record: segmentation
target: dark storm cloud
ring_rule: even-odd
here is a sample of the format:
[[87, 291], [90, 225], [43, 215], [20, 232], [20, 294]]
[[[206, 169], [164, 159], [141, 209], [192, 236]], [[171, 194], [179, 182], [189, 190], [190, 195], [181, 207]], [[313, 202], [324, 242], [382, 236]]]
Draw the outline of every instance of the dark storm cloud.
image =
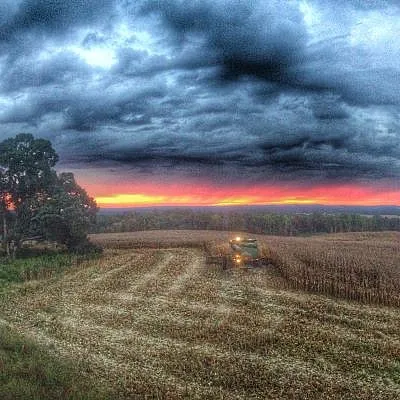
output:
[[115, 0], [109, 0], [2, 0], [0, 7], [0, 56], [5, 56], [3, 70], [11, 70], [17, 67], [24, 68], [21, 64], [28, 58], [37, 56], [45, 48], [47, 43], [55, 44], [68, 41], [69, 37], [81, 29], [96, 28], [107, 29], [115, 15]]
[[[85, 26], [100, 22], [105, 18], [113, 11], [114, 4], [114, 0], [24, 0], [15, 2], [14, 0], [5, 0], [5, 3], [2, 7], [6, 10], [5, 17], [1, 22], [0, 33], [0, 42], [12, 41], [16, 37], [27, 32], [35, 34], [37, 33], [60, 34], [71, 29], [72, 27]], [[18, 3], [17, 7], [13, 4]]]
[[13, 92], [25, 89], [31, 87], [42, 87], [54, 84], [68, 84], [71, 80], [81, 79], [91, 76], [92, 72], [90, 68], [77, 56], [69, 52], [63, 52], [54, 57], [39, 62], [34, 58], [27, 59], [22, 58], [15, 61], [12, 68], [8, 69], [4, 68], [3, 78], [0, 83], [0, 87], [3, 92]]
[[116, 90], [112, 89], [97, 88], [90, 93], [79, 97], [72, 95], [64, 114], [64, 128], [69, 129], [74, 129], [78, 131], [89, 131], [93, 130], [101, 124], [108, 124], [123, 125], [141, 125], [151, 123], [152, 105], [152, 100], [164, 97], [166, 88], [159, 85], [149, 85], [140, 88], [140, 89], [130, 86]]
[[339, 101], [336, 97], [331, 97], [326, 95], [324, 96], [316, 96], [310, 103], [313, 114], [317, 119], [322, 120], [326, 120], [345, 119], [350, 118], [350, 113], [345, 107], [343, 103]]
[[[313, 45], [308, 45], [309, 35], [297, 3], [288, 3], [283, 8], [280, 2], [264, 2], [258, 1], [244, 2], [237, 0], [213, 2], [207, 0], [187, 2], [179, 0], [163, 1], [149, 0], [143, 2], [141, 13], [159, 16], [163, 23], [163, 27], [169, 34], [172, 45], [182, 49], [182, 53], [192, 55], [192, 62], [186, 59], [187, 65], [202, 67], [206, 64], [219, 66], [219, 78], [233, 81], [246, 77], [250, 77], [278, 83], [281, 90], [299, 90], [310, 92], [336, 93], [347, 101], [356, 104], [399, 104], [400, 98], [398, 85], [391, 85], [392, 81], [398, 79], [398, 69], [378, 69], [357, 70], [358, 66], [356, 63], [350, 71], [348, 67], [358, 58], [364, 60], [366, 56], [361, 49], [353, 49], [339, 37], [334, 37]], [[342, 12], [352, 6], [363, 8], [377, 7], [375, 1], [370, 7], [362, 6], [360, 2], [354, 1], [342, 6]], [[330, 7], [337, 3], [327, 2]], [[194, 45], [196, 50], [187, 51]]]
[[326, 179], [343, 180], [360, 178], [377, 179], [385, 177], [394, 177], [399, 173], [398, 166], [393, 166], [393, 160], [397, 158], [399, 153], [399, 148], [388, 151], [387, 146], [372, 148], [361, 140], [355, 140], [338, 134], [319, 138], [317, 134], [300, 134], [291, 140], [283, 143], [269, 144], [262, 146], [265, 153], [264, 165], [271, 165], [277, 170], [302, 175], [318, 175]]
[[[29, 122], [33, 124], [38, 124], [42, 118], [51, 113], [59, 113], [62, 118], [62, 122], [59, 128], [80, 131], [94, 131], [100, 124], [131, 125], [137, 125], [150, 123], [151, 101], [164, 96], [166, 88], [157, 81], [150, 84], [144, 83], [139, 87], [128, 85], [116, 88], [103, 83], [85, 87], [85, 80], [73, 87], [64, 88], [60, 81], [60, 75], [57, 80], [61, 85], [44, 88], [38, 93], [34, 92], [24, 98], [19, 106], [13, 105], [0, 112], [0, 122], [6, 123]], [[18, 99], [14, 102], [18, 104]]]
[[185, 2], [176, 0], [165, 2], [151, 0], [144, 2], [141, 12], [145, 14], [149, 13], [158, 15], [162, 18], [165, 28], [169, 30], [175, 45], [183, 45], [197, 37], [202, 45], [198, 50], [213, 63], [218, 62], [221, 67], [221, 73], [227, 79], [234, 79], [244, 75], [254, 76], [274, 81], [285, 81], [290, 68], [300, 62], [303, 56], [307, 38], [307, 33], [302, 23], [302, 16], [297, 8], [289, 6], [283, 8], [277, 4], [273, 5], [263, 6], [262, 2], [244, 2], [240, 1], [222, 2], [199, 1]]
[[3, 137], [27, 130], [53, 140], [65, 165], [108, 165], [139, 173], [168, 174], [173, 170], [189, 176], [204, 177], [228, 184], [241, 179], [251, 182], [274, 180], [319, 181], [375, 180], [400, 176], [400, 89], [396, 19], [400, 13], [395, 1], [346, 2], [318, 1], [299, 2], [221, 0], [209, 1], [151, 0], [137, 1], [26, 0], [18, 2], [7, 1], [0, 4], [0, 123]]
[[[373, 180], [385, 178], [393, 178], [399, 175], [399, 162], [400, 146], [394, 137], [390, 143], [387, 138], [371, 133], [366, 135], [363, 131], [367, 125], [359, 128], [352, 121], [347, 128], [343, 121], [341, 126], [332, 127], [322, 126], [314, 131], [303, 131], [294, 125], [289, 133], [285, 131], [279, 132], [280, 127], [272, 127], [274, 134], [257, 136], [253, 139], [245, 133], [217, 130], [211, 135], [207, 129], [203, 131], [201, 127], [197, 129], [198, 134], [172, 134], [165, 136], [162, 131], [154, 133], [154, 128], [151, 132], [141, 131], [133, 145], [130, 137], [120, 137], [115, 143], [107, 143], [100, 149], [94, 149], [87, 161], [96, 162], [106, 159], [129, 167], [134, 170], [150, 170], [153, 165], [166, 171], [172, 168], [184, 165], [188, 168], [185, 175], [196, 176], [200, 168], [207, 172], [208, 177], [218, 181], [221, 173], [221, 167], [225, 167], [225, 184], [232, 184], [232, 178], [236, 181], [247, 180], [260, 183], [266, 180], [295, 180], [299, 183], [304, 183], [311, 179], [315, 181], [337, 181]], [[193, 125], [201, 124], [201, 118], [193, 117]], [[222, 127], [228, 124], [224, 122], [216, 126]], [[160, 174], [159, 170], [155, 169], [155, 174]], [[264, 128], [271, 129], [271, 125]]]

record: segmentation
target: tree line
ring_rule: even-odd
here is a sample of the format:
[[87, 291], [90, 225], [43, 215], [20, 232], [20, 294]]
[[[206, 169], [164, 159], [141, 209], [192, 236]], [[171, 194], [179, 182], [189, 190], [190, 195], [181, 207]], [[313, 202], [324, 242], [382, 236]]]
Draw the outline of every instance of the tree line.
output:
[[0, 143], [0, 214], [1, 226], [0, 235], [3, 251], [9, 256], [15, 256], [25, 241], [42, 241], [46, 240], [58, 243], [65, 246], [70, 250], [79, 250], [84, 246], [88, 246], [87, 233], [90, 225], [94, 223], [98, 208], [93, 198], [89, 197], [85, 190], [78, 185], [72, 173], [63, 173], [57, 174], [54, 167], [58, 160], [58, 156], [49, 141], [44, 139], [36, 139], [30, 134], [22, 133], [13, 138], [7, 139]]
[[180, 229], [242, 231], [258, 234], [265, 234], [290, 236], [323, 233], [357, 232], [368, 231], [400, 231], [400, 217], [392, 218], [378, 215], [370, 216], [365, 216], [357, 214], [327, 214], [323, 213], [301, 214], [283, 214], [259, 212], [213, 212], [189, 210], [156, 210], [149, 212], [134, 212], [117, 215], [99, 215], [96, 223], [92, 228], [92, 233], [105, 233], [149, 230]]

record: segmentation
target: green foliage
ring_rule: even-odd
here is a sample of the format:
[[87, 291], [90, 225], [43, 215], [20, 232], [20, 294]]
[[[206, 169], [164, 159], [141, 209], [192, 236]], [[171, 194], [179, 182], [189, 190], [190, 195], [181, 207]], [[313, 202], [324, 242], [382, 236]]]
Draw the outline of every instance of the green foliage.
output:
[[97, 208], [95, 201], [87, 195], [86, 191], [79, 186], [71, 173], [61, 173], [57, 180], [46, 203], [40, 208], [35, 216], [36, 229], [48, 240], [53, 240], [65, 245], [70, 249], [74, 249], [78, 247], [82, 247], [81, 243], [87, 243], [86, 234], [90, 226], [94, 223], [96, 218]]
[[17, 208], [28, 198], [42, 194], [53, 184], [56, 176], [55, 171], [52, 169], [58, 160], [58, 156], [52, 147], [49, 141], [42, 139], [36, 139], [30, 134], [26, 134], [22, 133], [13, 138], [8, 139], [0, 143], [0, 165], [3, 166], [3, 172], [5, 183], [13, 204]]
[[98, 215], [96, 224], [92, 229], [92, 233], [105, 233], [150, 230], [181, 229], [217, 230], [234, 231], [244, 231], [259, 234], [265, 234], [291, 236], [321, 233], [329, 233], [391, 230], [400, 231], [400, 216], [391, 218], [378, 216], [366, 216], [347, 214], [325, 214], [321, 213], [305, 214], [278, 214], [258, 212], [207, 212], [187, 210], [166, 210], [168, 211], [137, 212], [120, 215]]
[[13, 259], [0, 258], [0, 288], [11, 283], [19, 283], [34, 279], [41, 279], [50, 277], [60, 273], [71, 267], [71, 265], [75, 265], [79, 262], [79, 258], [75, 255], [63, 253], [65, 254], [52, 254], [42, 255], [34, 257]]
[[0, 143], [0, 216], [2, 220], [2, 239], [3, 247], [8, 254], [15, 254], [15, 250], [20, 248], [23, 242], [29, 239], [54, 241], [66, 245], [68, 249], [73, 249], [81, 243], [86, 241], [86, 234], [90, 226], [95, 220], [97, 209], [96, 203], [76, 182], [72, 173], [62, 173], [58, 176], [53, 168], [58, 160], [58, 156], [48, 140], [36, 139], [30, 134], [20, 134], [13, 138], [8, 139]]
[[77, 365], [65, 360], [60, 360], [46, 352], [33, 342], [19, 335], [8, 326], [0, 324], [0, 398], [4, 400], [30, 400], [63, 399], [108, 399], [112, 397], [109, 391], [94, 380], [81, 372], [88, 368], [84, 365]]
[[[5, 400], [35, 400], [66, 399], [71, 400], [90, 399], [94, 400], [116, 398], [109, 388], [94, 380], [89, 365], [81, 361], [77, 362], [63, 359], [49, 352], [29, 339], [20, 335], [11, 327], [3, 323], [0, 315], [0, 399]], [[13, 283], [19, 283], [33, 279], [46, 279], [59, 274], [82, 261], [81, 256], [64, 253], [48, 254], [33, 257], [24, 257], [13, 260], [0, 257], [0, 286], [1, 302], [7, 301]]]

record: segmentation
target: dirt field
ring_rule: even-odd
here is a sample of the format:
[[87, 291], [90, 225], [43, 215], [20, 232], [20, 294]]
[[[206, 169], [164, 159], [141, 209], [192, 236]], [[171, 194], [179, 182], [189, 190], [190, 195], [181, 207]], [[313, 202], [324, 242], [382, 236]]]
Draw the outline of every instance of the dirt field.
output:
[[[79, 266], [62, 278], [26, 284], [0, 306], [0, 311], [5, 321], [23, 333], [27, 333], [60, 356], [88, 360], [91, 368], [82, 374], [93, 374], [116, 389], [120, 398], [323, 399], [400, 399], [400, 309], [365, 306], [282, 288], [282, 278], [276, 269], [223, 271], [215, 267], [206, 266], [204, 252], [196, 246], [161, 248], [130, 248], [127, 237], [101, 236], [97, 241], [109, 244], [102, 259]], [[188, 242], [197, 242], [208, 235], [201, 233], [185, 234]], [[166, 239], [182, 246], [182, 242], [171, 233]], [[147, 240], [156, 243], [150, 232]], [[220, 233], [218, 237], [225, 238], [229, 233]]]

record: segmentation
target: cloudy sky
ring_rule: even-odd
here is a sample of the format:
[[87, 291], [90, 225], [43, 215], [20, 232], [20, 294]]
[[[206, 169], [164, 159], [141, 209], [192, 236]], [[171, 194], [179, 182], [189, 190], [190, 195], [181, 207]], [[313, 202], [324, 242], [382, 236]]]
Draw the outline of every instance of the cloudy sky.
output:
[[397, 0], [101, 0], [0, 0], [0, 141], [23, 131], [51, 140], [60, 156], [59, 170], [74, 172], [78, 180], [101, 205], [292, 203], [357, 204], [400, 204], [400, 6]]

